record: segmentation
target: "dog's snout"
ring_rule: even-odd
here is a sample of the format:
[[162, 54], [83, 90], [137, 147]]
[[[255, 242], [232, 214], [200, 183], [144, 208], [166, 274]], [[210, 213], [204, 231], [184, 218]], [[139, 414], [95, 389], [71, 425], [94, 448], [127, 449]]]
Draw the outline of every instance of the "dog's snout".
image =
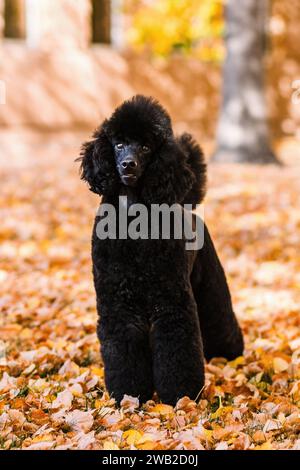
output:
[[125, 159], [121, 164], [121, 165], [124, 170], [135, 169], [137, 166], [137, 162], [133, 159]]

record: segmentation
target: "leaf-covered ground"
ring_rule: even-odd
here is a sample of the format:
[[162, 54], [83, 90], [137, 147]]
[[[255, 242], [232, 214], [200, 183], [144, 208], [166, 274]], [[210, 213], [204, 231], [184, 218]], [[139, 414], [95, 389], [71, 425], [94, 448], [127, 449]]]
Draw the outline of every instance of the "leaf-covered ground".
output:
[[104, 390], [103, 371], [95, 329], [96, 322], [95, 299], [91, 278], [90, 231], [98, 201], [79, 180], [72, 149], [62, 151], [52, 143], [48, 155], [42, 141], [32, 149], [37, 158], [28, 157], [20, 162], [6, 160], [1, 168], [0, 225], [0, 447], [6, 449], [300, 449], [300, 251], [300, 166], [296, 164], [283, 168], [266, 168], [243, 166], [209, 167], [210, 185], [205, 209], [207, 222], [211, 230], [227, 273], [235, 307], [246, 337], [246, 354], [229, 363], [222, 359], [214, 359], [206, 367], [206, 384], [199, 405], [186, 398], [179, 401], [175, 409], [154, 400], [139, 408], [138, 399], [125, 398], [121, 410], [117, 409]]

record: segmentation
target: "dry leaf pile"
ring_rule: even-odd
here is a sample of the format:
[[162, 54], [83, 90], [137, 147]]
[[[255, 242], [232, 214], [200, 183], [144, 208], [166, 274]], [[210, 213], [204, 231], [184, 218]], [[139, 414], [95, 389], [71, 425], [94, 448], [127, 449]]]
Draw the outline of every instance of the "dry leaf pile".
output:
[[140, 408], [137, 398], [125, 397], [119, 411], [104, 389], [103, 371], [95, 329], [96, 320], [95, 297], [92, 284], [90, 254], [90, 233], [97, 200], [78, 179], [77, 170], [71, 159], [65, 162], [58, 158], [22, 168], [1, 170], [0, 225], [0, 309], [0, 448], [8, 449], [300, 449], [300, 250], [300, 168], [210, 167], [210, 188], [206, 206], [206, 218], [225, 266], [232, 292], [235, 307], [246, 337], [246, 354], [231, 362], [216, 358], [206, 365], [206, 384], [199, 405], [185, 397], [173, 408], [153, 400]]

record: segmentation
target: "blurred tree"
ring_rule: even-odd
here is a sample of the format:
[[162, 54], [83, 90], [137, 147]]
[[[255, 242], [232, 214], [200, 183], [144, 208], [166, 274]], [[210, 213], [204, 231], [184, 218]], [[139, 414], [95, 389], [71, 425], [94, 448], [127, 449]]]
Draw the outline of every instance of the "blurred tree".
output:
[[92, 0], [92, 39], [93, 43], [100, 43], [109, 44], [111, 41], [111, 0]]
[[279, 163], [271, 149], [269, 141], [264, 92], [264, 56], [266, 45], [266, 24], [268, 13], [268, 0], [228, 0], [226, 6], [226, 43], [227, 55], [224, 66], [223, 101], [217, 134], [217, 148], [212, 160], [220, 162]]
[[4, 5], [4, 37], [8, 38], [12, 38], [16, 39], [17, 38], [21, 39], [25, 38], [25, 0], [5, 0]]

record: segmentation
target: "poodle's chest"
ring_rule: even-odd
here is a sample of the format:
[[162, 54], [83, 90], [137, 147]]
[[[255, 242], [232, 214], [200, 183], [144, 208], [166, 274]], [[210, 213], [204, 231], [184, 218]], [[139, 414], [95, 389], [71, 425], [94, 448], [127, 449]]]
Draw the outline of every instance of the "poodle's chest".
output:
[[156, 243], [150, 242], [146, 243], [142, 240], [131, 241], [125, 240], [112, 240], [108, 243], [104, 241], [93, 240], [93, 264], [94, 280], [97, 293], [102, 302], [110, 304], [112, 299], [119, 297], [127, 306], [140, 305], [143, 310], [153, 310], [153, 306], [157, 303], [160, 295], [166, 295], [172, 297], [184, 287], [189, 288], [193, 260], [189, 258], [189, 253], [176, 244], [160, 243], [157, 239]]

